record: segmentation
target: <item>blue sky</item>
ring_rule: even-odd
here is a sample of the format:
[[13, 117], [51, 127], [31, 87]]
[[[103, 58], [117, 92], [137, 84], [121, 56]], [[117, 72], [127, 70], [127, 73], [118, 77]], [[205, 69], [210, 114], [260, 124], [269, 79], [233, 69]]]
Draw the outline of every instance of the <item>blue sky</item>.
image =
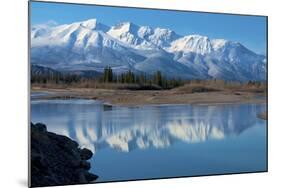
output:
[[153, 27], [158, 27], [169, 28], [182, 35], [197, 34], [204, 35], [213, 38], [222, 38], [234, 41], [238, 41], [250, 49], [261, 54], [266, 54], [266, 17], [256, 16], [248, 16], [204, 13], [192, 12], [172, 11], [147, 9], [125, 8], [107, 7], [103, 6], [83, 5], [57, 3], [31, 2], [31, 24], [33, 25], [46, 23], [53, 20], [59, 24], [66, 24], [78, 21], [82, 21], [87, 19], [96, 18], [100, 22], [110, 26], [125, 21], [129, 21], [139, 25], [147, 25]]

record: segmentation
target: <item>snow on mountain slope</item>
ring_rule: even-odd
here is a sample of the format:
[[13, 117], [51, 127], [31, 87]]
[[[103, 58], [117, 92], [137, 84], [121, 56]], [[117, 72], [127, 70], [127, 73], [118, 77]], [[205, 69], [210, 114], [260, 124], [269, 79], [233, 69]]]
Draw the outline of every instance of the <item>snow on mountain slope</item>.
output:
[[100, 23], [95, 19], [90, 19], [82, 22], [80, 22], [82, 27], [83, 25], [86, 28], [93, 30], [99, 30], [105, 32], [107, 32], [109, 29], [109, 27], [101, 23]]
[[217, 50], [223, 47], [224, 45], [225, 47], [225, 45], [228, 41], [224, 39], [213, 39], [212, 41], [211, 39], [211, 44], [214, 50]]
[[[235, 42], [227, 41], [212, 54], [212, 59], [216, 59], [214, 60], [217, 61], [218, 66], [228, 70], [229, 73], [230, 71], [233, 75], [232, 79], [235, 77], [239, 78], [239, 80], [264, 80], [266, 75], [266, 68], [265, 57], [261, 55], [257, 55], [257, 54], [251, 51], [241, 44], [237, 42]], [[220, 75], [222, 79], [226, 73]]]
[[104, 45], [114, 47], [118, 47], [117, 42], [112, 40], [108, 36], [104, 34], [104, 31], [108, 30], [109, 27], [97, 22], [94, 18], [93, 20], [89, 20], [82, 22], [77, 22], [67, 25], [67, 24], [54, 27], [41, 28], [43, 27], [38, 28], [34, 27], [31, 32], [31, 38], [32, 36], [31, 45], [32, 47], [43, 46], [61, 46], [66, 45], [71, 48], [77, 46], [86, 48], [90, 46], [95, 46]]
[[193, 69], [190, 69], [182, 64], [178, 63], [172, 59], [166, 58], [168, 57], [156, 56], [151, 56], [144, 61], [136, 64], [134, 67], [136, 70], [150, 74], [152, 74], [156, 72], [156, 71], [160, 71], [163, 73], [165, 73], [166, 77], [171, 78], [179, 78], [190, 79], [194, 79], [196, 78], [196, 74], [195, 76]]
[[185, 52], [194, 52], [203, 55], [207, 54], [212, 52], [213, 50], [211, 43], [208, 37], [196, 35], [190, 35], [178, 39], [171, 43], [171, 47], [167, 50], [171, 52], [176, 52], [180, 51]]
[[150, 50], [167, 47], [170, 46], [170, 43], [175, 40], [179, 38], [180, 36], [175, 33], [174, 31], [167, 29], [160, 28], [156, 28], [154, 29], [148, 26], [139, 26], [129, 22], [125, 22], [116, 25], [111, 28], [107, 33], [113, 37], [135, 48], [140, 49]]
[[110, 29], [107, 33], [111, 36], [118, 39], [119, 40], [124, 42], [125, 43], [132, 45], [137, 45], [141, 43], [142, 42], [138, 37], [134, 36], [137, 35], [138, 26], [129, 22], [124, 22], [126, 23], [121, 23], [114, 26]]
[[171, 42], [181, 37], [173, 31], [169, 29], [157, 28], [156, 28], [150, 36], [148, 36], [147, 40], [148, 40], [154, 44], [162, 48], [167, 47], [169, 47]]
[[108, 35], [103, 30], [108, 27], [95, 21], [97, 20], [89, 20], [84, 22], [78, 22], [68, 25], [64, 25], [48, 28], [39, 29], [34, 29], [31, 34], [32, 38], [31, 43], [31, 62], [36, 64], [49, 65], [59, 69], [85, 69], [90, 68], [103, 70], [105, 61], [107, 66], [108, 65], [115, 67], [125, 68], [126, 71], [136, 62], [144, 60], [145, 58], [135, 53], [120, 42]]
[[132, 47], [137, 49], [150, 50], [157, 49], [157, 47], [153, 44], [143, 38], [144, 34], [143, 28], [141, 28], [138, 26], [132, 23], [128, 22], [124, 22], [116, 25], [111, 28], [107, 33], [108, 34], [113, 37], [125, 43]]
[[[242, 81], [251, 80], [264, 80], [266, 75], [266, 65], [264, 56], [258, 55], [248, 49], [239, 43], [229, 41], [222, 39], [209, 40], [207, 37], [196, 36], [196, 40], [193, 36], [185, 36], [185, 40], [179, 39], [172, 43], [172, 47], [168, 50], [175, 53], [174, 60], [182, 63], [188, 67], [193, 68], [201, 78], [214, 78], [230, 80], [238, 80]], [[190, 40], [191, 37], [194, 40]]]
[[264, 80], [266, 76], [266, 58], [251, 51], [241, 44], [223, 39], [210, 39], [206, 36], [194, 35], [180, 36], [170, 29], [160, 28], [154, 28], [147, 26], [139, 26], [130, 22], [124, 22], [110, 27], [103, 24], [94, 19], [69, 24], [59, 25], [53, 24], [32, 26], [31, 31], [31, 63], [42, 65], [56, 69], [65, 70], [88, 70], [103, 71], [104, 66], [111, 66], [115, 72], [123, 72], [128, 70], [137, 71], [142, 71], [151, 74], [158, 70], [162, 71], [164, 75], [171, 77], [194, 78], [204, 79], [213, 78], [232, 80]]

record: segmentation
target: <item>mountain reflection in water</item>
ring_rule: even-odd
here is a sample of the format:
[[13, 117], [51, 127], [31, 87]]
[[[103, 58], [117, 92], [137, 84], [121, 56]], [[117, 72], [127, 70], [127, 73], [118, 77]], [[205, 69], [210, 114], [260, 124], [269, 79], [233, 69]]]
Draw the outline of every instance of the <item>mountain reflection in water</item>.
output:
[[225, 105], [215, 105], [211, 106], [205, 105], [171, 105], [128, 107], [106, 106], [97, 102], [68, 100], [66, 102], [62, 100], [54, 101], [32, 101], [31, 118], [33, 122], [41, 122], [45, 123], [50, 131], [68, 136], [75, 140], [81, 145], [90, 149], [95, 153], [104, 148], [111, 148], [125, 152], [129, 152], [135, 149], [160, 148], [166, 148], [178, 142], [191, 143], [205, 142], [212, 139], [220, 140], [226, 137], [238, 135], [250, 127], [255, 126], [264, 125], [263, 120], [256, 118], [257, 114], [264, 111], [266, 107], [265, 105], [251, 104]]

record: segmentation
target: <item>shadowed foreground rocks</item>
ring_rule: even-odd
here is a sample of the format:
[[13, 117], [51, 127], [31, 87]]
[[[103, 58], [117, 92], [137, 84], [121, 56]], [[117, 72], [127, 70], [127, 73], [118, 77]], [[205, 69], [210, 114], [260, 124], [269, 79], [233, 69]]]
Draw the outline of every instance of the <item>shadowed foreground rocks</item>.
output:
[[64, 185], [71, 184], [78, 184], [89, 183], [97, 179], [99, 177], [87, 171], [92, 167], [88, 161], [93, 155], [91, 151], [85, 148], [81, 150], [78, 146], [78, 143], [65, 136], [55, 134], [47, 131], [46, 125], [39, 123], [35, 124], [31, 123], [31, 187], [44, 186]]

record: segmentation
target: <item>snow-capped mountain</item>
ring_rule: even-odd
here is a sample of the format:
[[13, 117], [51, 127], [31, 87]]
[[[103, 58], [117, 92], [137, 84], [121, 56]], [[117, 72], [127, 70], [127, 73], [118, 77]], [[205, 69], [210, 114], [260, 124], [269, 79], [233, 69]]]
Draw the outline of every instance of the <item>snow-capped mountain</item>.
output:
[[190, 35], [178, 39], [172, 42], [170, 48], [167, 49], [171, 52], [183, 52], [185, 53], [192, 52], [203, 55], [208, 54], [210, 54], [213, 50], [211, 42], [208, 37], [204, 36], [196, 35]]
[[256, 54], [238, 42], [234, 42], [223, 39], [211, 39], [206, 36], [192, 35], [182, 36], [169, 29], [163, 28], [152, 28], [148, 26], [139, 26], [130, 22], [126, 22], [120, 23], [111, 27], [101, 23], [94, 19], [62, 25], [40, 25], [32, 26], [31, 31], [31, 63], [63, 71], [72, 70], [92, 70], [102, 72], [105, 66], [111, 66], [116, 73], [122, 72], [130, 70], [137, 72], [144, 72], [148, 74], [152, 74], [159, 70], [168, 77], [178, 77], [186, 79], [192, 79], [196, 78], [200, 79], [215, 78], [231, 80], [265, 80], [266, 74], [266, 57]]

